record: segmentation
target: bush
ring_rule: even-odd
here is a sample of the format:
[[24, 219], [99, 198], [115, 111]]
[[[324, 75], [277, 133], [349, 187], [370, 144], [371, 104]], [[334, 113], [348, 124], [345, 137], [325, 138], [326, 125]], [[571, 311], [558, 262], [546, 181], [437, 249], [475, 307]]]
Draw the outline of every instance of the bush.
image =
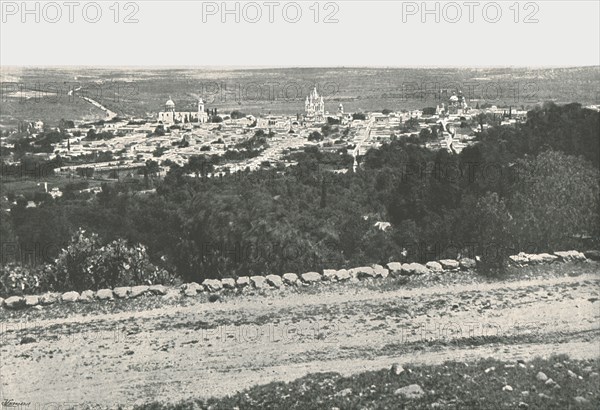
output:
[[8, 264], [6, 265], [0, 266], [0, 296], [4, 297], [14, 295], [33, 294], [40, 293], [42, 287], [40, 271], [41, 268], [36, 268], [18, 265], [16, 264]]
[[61, 252], [56, 261], [52, 286], [55, 290], [74, 290], [78, 291], [110, 287], [160, 283], [164, 284], [172, 282], [172, 278], [163, 270], [159, 269], [150, 262], [145, 246], [141, 245], [129, 246], [125, 240], [119, 239], [102, 246], [97, 234], [88, 234], [80, 229], [73, 237], [68, 247]]

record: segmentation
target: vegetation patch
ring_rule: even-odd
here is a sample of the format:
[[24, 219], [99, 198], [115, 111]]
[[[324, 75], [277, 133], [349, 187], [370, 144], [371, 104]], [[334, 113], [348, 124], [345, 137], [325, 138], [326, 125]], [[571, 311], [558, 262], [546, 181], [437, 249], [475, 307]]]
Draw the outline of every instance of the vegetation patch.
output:
[[[135, 408], [139, 410], [178, 409], [266, 409], [419, 409], [443, 408], [462, 409], [580, 409], [597, 409], [600, 405], [600, 360], [576, 361], [564, 356], [555, 356], [546, 360], [537, 358], [531, 361], [505, 362], [492, 359], [487, 359], [472, 363], [450, 361], [441, 365], [431, 366], [396, 365], [390, 370], [371, 371], [347, 377], [334, 373], [311, 374], [289, 383], [277, 382], [255, 387], [225, 398], [187, 401], [176, 404], [150, 403]], [[405, 389], [415, 385], [420, 388]]]

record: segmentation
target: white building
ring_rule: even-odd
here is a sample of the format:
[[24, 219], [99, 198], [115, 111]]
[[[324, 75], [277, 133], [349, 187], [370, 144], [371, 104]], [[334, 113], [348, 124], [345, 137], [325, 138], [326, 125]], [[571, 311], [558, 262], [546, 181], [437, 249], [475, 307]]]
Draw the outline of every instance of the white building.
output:
[[319, 122], [324, 121], [325, 117], [325, 110], [324, 101], [323, 97], [318, 95], [316, 86], [311, 93], [306, 99], [305, 104], [305, 119], [309, 121]]
[[205, 110], [205, 106], [201, 97], [198, 101], [198, 112], [179, 112], [175, 111], [175, 104], [169, 96], [169, 100], [165, 104], [165, 111], [158, 113], [158, 121], [164, 124], [173, 124], [177, 122], [182, 123], [189, 123], [193, 122], [204, 123], [208, 122], [208, 115]]

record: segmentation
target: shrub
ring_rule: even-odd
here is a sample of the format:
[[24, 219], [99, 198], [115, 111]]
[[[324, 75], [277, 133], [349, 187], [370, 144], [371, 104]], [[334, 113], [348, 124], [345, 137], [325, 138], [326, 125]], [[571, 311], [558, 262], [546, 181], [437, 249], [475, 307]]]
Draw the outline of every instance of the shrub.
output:
[[7, 296], [40, 293], [42, 286], [40, 278], [40, 268], [29, 267], [11, 263], [6, 265], [0, 266], [0, 296], [6, 297]]
[[96, 289], [108, 287], [137, 285], [139, 284], [168, 283], [172, 282], [172, 278], [165, 271], [154, 266], [150, 261], [145, 246], [138, 244], [130, 247], [124, 239], [118, 239], [103, 246], [96, 234], [88, 234], [80, 229], [72, 238], [67, 248], [60, 253], [56, 261], [52, 286], [57, 290], [75, 290]]

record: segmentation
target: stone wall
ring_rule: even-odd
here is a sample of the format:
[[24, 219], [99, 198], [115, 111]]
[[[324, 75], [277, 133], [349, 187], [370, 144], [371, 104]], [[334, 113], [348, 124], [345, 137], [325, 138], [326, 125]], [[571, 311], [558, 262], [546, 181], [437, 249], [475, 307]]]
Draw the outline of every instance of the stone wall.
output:
[[[13, 296], [6, 299], [0, 298], [0, 305], [7, 309], [37, 308], [58, 303], [86, 303], [119, 299], [137, 298], [143, 295], [169, 297], [193, 297], [201, 293], [213, 293], [250, 287], [256, 289], [277, 289], [289, 286], [302, 286], [315, 285], [325, 282], [358, 282], [362, 279], [378, 279], [428, 274], [442, 274], [446, 272], [477, 269], [477, 260], [466, 258], [458, 260], [448, 259], [427, 262], [427, 264], [390, 262], [385, 267], [377, 264], [349, 269], [326, 269], [322, 272], [309, 272], [301, 274], [287, 273], [281, 275], [253, 276], [244, 276], [236, 278], [206, 279], [200, 284], [193, 282], [184, 284], [178, 287], [168, 287], [161, 285], [144, 285], [129, 287], [119, 287], [112, 289], [102, 289], [97, 291], [87, 290], [82, 292], [48, 293], [41, 295]], [[600, 260], [600, 251], [589, 251], [584, 253], [577, 251], [560, 251], [555, 253], [527, 254], [522, 252], [509, 258], [511, 264], [519, 267], [531, 265], [579, 261]]]

